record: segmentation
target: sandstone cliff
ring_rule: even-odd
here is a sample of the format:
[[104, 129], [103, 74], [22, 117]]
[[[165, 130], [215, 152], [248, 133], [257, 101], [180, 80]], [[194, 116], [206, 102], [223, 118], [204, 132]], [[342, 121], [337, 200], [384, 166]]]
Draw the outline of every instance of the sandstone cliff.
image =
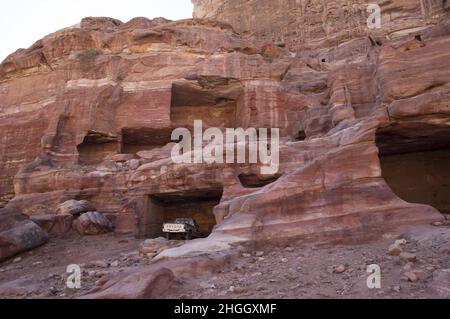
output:
[[[40, 40], [28, 49], [15, 52], [0, 65], [0, 179], [2, 205], [19, 209], [30, 216], [54, 214], [59, 204], [69, 199], [88, 200], [115, 223], [116, 231], [143, 237], [157, 237], [163, 222], [183, 214], [196, 217], [207, 234], [214, 228], [212, 237], [235, 241], [263, 240], [302, 236], [337, 240], [354, 235], [371, 238], [399, 226], [438, 221], [450, 210], [449, 166], [450, 96], [450, 29], [448, 4], [444, 1], [378, 1], [383, 9], [383, 28], [373, 31], [366, 28], [365, 1], [280, 1], [195, 0], [195, 19], [176, 22], [138, 18], [126, 23], [107, 18], [86, 18], [80, 25], [59, 31]], [[210, 127], [279, 127], [282, 137], [280, 172], [272, 176], [260, 176], [258, 165], [174, 164], [167, 150], [172, 130], [177, 127], [191, 127], [195, 119], [201, 119]], [[397, 174], [402, 167], [409, 167], [405, 174]]]

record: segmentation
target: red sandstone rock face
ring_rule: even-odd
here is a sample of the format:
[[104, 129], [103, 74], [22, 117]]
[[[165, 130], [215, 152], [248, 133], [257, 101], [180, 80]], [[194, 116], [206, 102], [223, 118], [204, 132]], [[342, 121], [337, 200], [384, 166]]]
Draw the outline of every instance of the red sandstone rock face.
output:
[[[372, 34], [377, 37], [387, 35], [391, 38], [403, 35], [415, 29], [421, 29], [447, 18], [449, 6], [445, 1], [435, 0], [401, 0], [393, 2], [357, 0], [314, 1], [302, 0], [277, 1], [265, 0], [251, 0], [247, 1], [233, 0], [193, 0], [194, 6], [194, 17], [215, 20], [230, 23], [239, 33], [250, 33], [281, 45], [286, 45], [293, 50], [297, 51], [302, 50], [321, 50], [324, 58], [328, 55], [345, 55], [345, 47], [336, 48], [339, 44], [354, 45], [348, 41], [356, 39], [356, 46], [361, 46], [360, 38]], [[367, 20], [369, 16], [367, 9], [368, 4], [379, 4], [383, 13], [382, 20], [382, 29], [378, 32], [373, 32], [367, 28]], [[332, 46], [336, 49], [327, 53]]]
[[[207, 1], [197, 0], [195, 15], [220, 21], [192, 20], [173, 22], [140, 18], [126, 23], [104, 18], [83, 20], [80, 26], [59, 31], [44, 38], [30, 48], [13, 53], [0, 66], [0, 135], [3, 139], [0, 151], [0, 194], [9, 207], [19, 208], [28, 215], [56, 214], [60, 204], [70, 200], [89, 200], [99, 212], [114, 216], [118, 233], [133, 233], [141, 237], [159, 237], [162, 223], [176, 213], [197, 214], [205, 229], [210, 230], [217, 223], [209, 240], [224, 241], [266, 240], [297, 236], [339, 240], [354, 234], [371, 238], [402, 225], [433, 222], [443, 218], [433, 206], [445, 213], [450, 210], [448, 186], [432, 172], [427, 182], [439, 184], [436, 197], [406, 201], [395, 195], [386, 181], [390, 179], [382, 169], [383, 156], [447, 149], [449, 145], [450, 119], [449, 90], [450, 33], [447, 10], [435, 1], [421, 8], [415, 1], [402, 1], [381, 6], [388, 14], [384, 29], [373, 33], [364, 29], [364, 3], [356, 1], [328, 2], [289, 2], [281, 7], [271, 1]], [[276, 127], [281, 131], [280, 170], [277, 175], [260, 177], [258, 165], [174, 164], [170, 158], [170, 134], [175, 127], [191, 127], [200, 118], [207, 127]], [[304, 28], [289, 29], [294, 21]]]

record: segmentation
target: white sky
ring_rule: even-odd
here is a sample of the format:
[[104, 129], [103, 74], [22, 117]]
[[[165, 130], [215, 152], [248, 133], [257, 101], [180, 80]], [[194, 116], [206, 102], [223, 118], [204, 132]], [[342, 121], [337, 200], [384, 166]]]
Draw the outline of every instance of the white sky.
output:
[[90, 16], [102, 16], [115, 18], [125, 22], [135, 17], [145, 17], [149, 18], [162, 17], [173, 20], [188, 18], [192, 17], [193, 7], [190, 0], [0, 0], [0, 62], [19, 48], [27, 48], [46, 35], [66, 27], [79, 23], [82, 18]]

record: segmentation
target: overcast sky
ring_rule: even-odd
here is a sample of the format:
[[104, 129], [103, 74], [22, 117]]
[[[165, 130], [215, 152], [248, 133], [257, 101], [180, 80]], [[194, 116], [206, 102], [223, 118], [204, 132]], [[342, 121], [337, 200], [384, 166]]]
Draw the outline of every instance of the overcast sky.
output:
[[7, 57], [6, 56], [20, 48], [27, 48], [44, 36], [65, 27], [71, 26], [78, 23], [83, 17], [92, 16], [103, 16], [116, 18], [125, 22], [135, 17], [143, 16], [148, 18], [163, 17], [173, 20], [188, 18], [192, 16], [193, 7], [190, 0], [0, 0], [0, 61]]

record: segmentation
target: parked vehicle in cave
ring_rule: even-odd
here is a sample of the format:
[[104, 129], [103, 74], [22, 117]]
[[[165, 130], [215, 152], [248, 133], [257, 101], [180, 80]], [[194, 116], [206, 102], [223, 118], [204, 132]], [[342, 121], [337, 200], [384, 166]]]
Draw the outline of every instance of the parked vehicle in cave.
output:
[[163, 231], [165, 234], [167, 239], [170, 240], [176, 237], [179, 238], [183, 238], [189, 240], [196, 238], [201, 238], [202, 234], [199, 230], [199, 226], [195, 220], [191, 218], [177, 218], [174, 223], [164, 223], [163, 227]]

